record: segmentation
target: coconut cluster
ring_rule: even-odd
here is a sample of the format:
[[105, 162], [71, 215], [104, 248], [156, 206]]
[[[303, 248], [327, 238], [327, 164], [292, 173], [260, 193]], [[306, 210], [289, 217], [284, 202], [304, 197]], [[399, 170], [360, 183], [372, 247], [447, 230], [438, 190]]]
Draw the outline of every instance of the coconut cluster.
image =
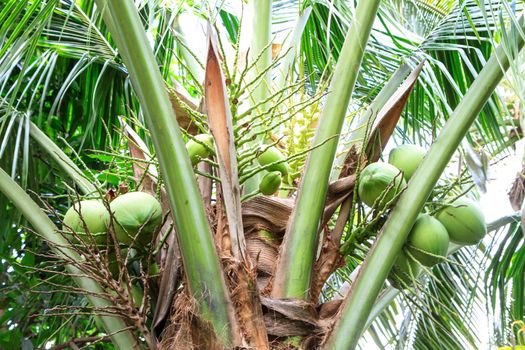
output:
[[[389, 276], [389, 280], [397, 289], [409, 285], [419, 274], [423, 266], [430, 267], [443, 261], [447, 255], [449, 243], [453, 242], [460, 245], [472, 245], [480, 242], [487, 232], [484, 215], [476, 202], [467, 198], [461, 197], [445, 205], [433, 215], [423, 213], [418, 216], [409, 234], [404, 248], [394, 264]], [[393, 204], [393, 199], [402, 191], [421, 163], [426, 152], [423, 148], [413, 145], [401, 145], [390, 152], [389, 163], [373, 163], [364, 168], [359, 177], [358, 194], [361, 201], [371, 208], [382, 210], [386, 209]]]
[[[285, 157], [277, 147], [273, 146], [268, 146], [257, 156], [258, 163], [264, 168], [263, 177], [259, 183], [259, 192], [265, 195], [271, 195], [278, 191], [284, 178], [289, 174], [289, 166], [285, 159]], [[214, 141], [213, 136], [206, 134], [199, 134], [192, 137], [186, 144], [186, 148], [190, 159], [193, 166], [197, 165], [201, 161], [213, 155], [214, 149]]]
[[[398, 288], [408, 285], [415, 280], [421, 269], [419, 265], [430, 267], [443, 261], [447, 255], [449, 242], [453, 242], [459, 245], [471, 245], [479, 243], [487, 233], [487, 229], [483, 213], [475, 201], [461, 197], [447, 204], [432, 216], [425, 214], [420, 214], [408, 236], [403, 254], [412, 262], [408, 263], [402, 258], [398, 258], [393, 267], [389, 278], [393, 285]], [[413, 268], [414, 263], [419, 266]], [[413, 267], [408, 270], [407, 266]]]
[[118, 241], [127, 246], [144, 246], [150, 242], [160, 226], [162, 219], [162, 207], [155, 197], [144, 192], [130, 192], [119, 196], [108, 205], [112, 215], [101, 200], [83, 200], [75, 203], [66, 213], [63, 220], [65, 234], [72, 240], [73, 232], [77, 235], [77, 238], [88, 244], [107, 245], [107, 233], [111, 223]]
[[285, 159], [285, 157], [278, 148], [274, 146], [270, 146], [258, 155], [257, 160], [260, 165], [265, 168], [264, 175], [259, 184], [259, 191], [265, 195], [271, 195], [278, 191], [284, 178], [289, 174], [289, 166]]

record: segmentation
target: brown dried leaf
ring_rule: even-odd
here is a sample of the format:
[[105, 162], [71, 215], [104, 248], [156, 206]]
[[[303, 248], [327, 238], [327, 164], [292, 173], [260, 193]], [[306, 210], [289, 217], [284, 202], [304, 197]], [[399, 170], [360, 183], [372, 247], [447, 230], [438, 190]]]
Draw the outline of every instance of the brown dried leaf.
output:
[[242, 203], [243, 222], [245, 231], [256, 230], [254, 231], [266, 230], [276, 234], [283, 233], [285, 229], [293, 207], [294, 203], [293, 199], [265, 196], [256, 196]]
[[[242, 203], [242, 208], [244, 227], [245, 232], [265, 230], [269, 231], [277, 235], [281, 239], [285, 230], [294, 205], [293, 199], [267, 196], [256, 196]], [[340, 179], [333, 183], [333, 188], [329, 187], [330, 198], [326, 201], [324, 218], [329, 218], [340, 203], [347, 198], [355, 183], [355, 176], [352, 175], [346, 178]]]
[[359, 162], [359, 153], [356, 145], [352, 145], [348, 151], [346, 155], [344, 163], [343, 163], [341, 171], [339, 175], [339, 178], [343, 178], [356, 173], [358, 164]]
[[312, 324], [313, 325], [317, 325], [318, 316], [317, 312], [314, 307], [313, 304], [301, 299], [274, 299], [266, 297], [261, 297], [261, 302], [267, 309], [275, 311], [280, 313], [285, 316], [291, 320], [296, 320]]
[[[197, 182], [201, 195], [203, 202], [204, 202], [206, 211], [209, 212], [211, 211], [211, 201], [213, 189], [213, 180], [209, 177], [198, 175], [197, 178]], [[204, 174], [210, 174], [212, 171], [212, 167], [210, 163], [204, 162], [200, 162], [197, 166], [199, 171]]]
[[278, 255], [278, 247], [269, 243], [258, 237], [251, 236], [247, 238], [247, 249], [250, 256], [255, 263], [258, 271], [262, 272], [267, 275], [272, 275]]
[[[134, 173], [134, 178], [137, 184], [139, 184], [139, 189], [151, 194], [155, 194], [156, 186], [158, 175], [156, 168], [151, 164], [144, 162], [134, 161], [132, 165]], [[138, 159], [142, 159], [149, 162], [153, 159], [145, 143], [135, 131], [119, 116], [119, 122], [123, 127], [124, 133], [128, 140], [128, 146], [132, 157]]]
[[339, 240], [332, 240], [330, 235], [325, 235], [319, 258], [314, 265], [314, 270], [310, 290], [310, 300], [313, 302], [317, 301], [324, 285], [329, 276], [338, 268], [344, 265], [344, 258], [339, 252]]
[[319, 311], [319, 319], [322, 320], [326, 319], [331, 318], [336, 315], [343, 301], [343, 299], [334, 299], [336, 300], [331, 300], [322, 304], [318, 307]]
[[410, 94], [424, 65], [425, 61], [422, 61], [412, 72], [401, 85], [396, 92], [387, 102], [384, 107], [380, 110], [376, 119], [376, 124], [369, 138], [368, 143], [365, 149], [366, 154], [371, 162], [377, 161], [391, 136], [396, 126]]
[[341, 177], [337, 180], [336, 180], [329, 184], [328, 191], [328, 196], [338, 197], [346, 194], [354, 188], [355, 184], [356, 178], [355, 174], [353, 174], [345, 177]]
[[163, 330], [163, 324], [169, 314], [174, 296], [180, 283], [180, 267], [181, 267], [179, 250], [174, 238], [175, 236], [173, 233], [170, 237], [174, 237], [169, 246], [173, 249], [168, 249], [164, 265], [164, 269], [160, 278], [160, 283], [156, 307], [153, 316], [152, 326], [154, 334], [158, 339]]
[[261, 301], [266, 309], [264, 316], [266, 327], [269, 334], [276, 336], [290, 336], [319, 334], [323, 332], [323, 327], [319, 324], [317, 312], [311, 304], [305, 301], [296, 299], [274, 299], [261, 297]]
[[222, 194], [227, 215], [233, 255], [241, 261], [246, 261], [245, 251], [246, 247], [243, 230], [239, 183], [238, 181], [236, 151], [234, 141], [231, 112], [229, 105], [225, 80], [222, 73], [216, 41], [216, 35], [212, 27], [208, 23], [208, 51], [205, 75], [205, 102], [208, 115], [208, 122], [215, 141], [219, 166], [219, 175], [221, 179]]
[[193, 135], [197, 134], [199, 131], [195, 124], [193, 124], [191, 116], [188, 110], [198, 111], [198, 105], [190, 96], [181, 85], [175, 82], [175, 88], [168, 88], [168, 93], [173, 109], [174, 109], [178, 125], [187, 132]]
[[264, 314], [264, 320], [266, 329], [269, 335], [281, 337], [298, 336], [307, 336], [312, 334], [316, 332], [320, 332], [315, 326], [305, 322], [294, 320], [290, 320], [281, 314], [276, 312], [271, 311]]
[[216, 228], [214, 233], [215, 241], [222, 256], [231, 256], [231, 244], [230, 233], [225, 210], [224, 205], [221, 188], [217, 188], [217, 199], [215, 207], [216, 212], [215, 214], [216, 224]]
[[525, 165], [521, 172], [517, 174], [513, 184], [511, 188], [508, 193], [509, 200], [511, 205], [513, 209], [517, 211], [521, 209], [522, 204], [525, 197]]

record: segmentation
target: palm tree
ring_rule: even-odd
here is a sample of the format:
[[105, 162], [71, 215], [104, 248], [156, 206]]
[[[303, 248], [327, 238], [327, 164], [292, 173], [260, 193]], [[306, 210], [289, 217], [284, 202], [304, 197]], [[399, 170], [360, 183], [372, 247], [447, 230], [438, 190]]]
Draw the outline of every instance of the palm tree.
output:
[[[394, 342], [397, 347], [463, 349], [479, 345], [476, 321], [486, 302], [499, 320], [492, 340], [499, 345], [523, 343], [523, 242], [518, 213], [489, 224], [489, 237], [476, 247], [449, 246], [449, 257], [407, 285], [385, 282], [421, 209], [436, 211], [447, 198], [482, 191], [486, 180], [486, 154], [500, 158], [516, 141], [517, 120], [509, 119], [507, 101], [494, 91], [506, 71], [508, 81], [519, 87], [524, 24], [516, 15], [523, 3], [500, 1], [410, 1], [304, 2], [263, 0], [251, 3], [92, 1], [55, 0], [22, 2], [4, 0], [0, 6], [0, 108], [0, 228], [3, 295], [0, 299], [0, 348], [27, 346], [62, 348], [88, 345], [105, 349], [111, 340], [115, 348], [306, 348], [347, 349], [375, 342], [381, 347]], [[159, 198], [163, 213], [162, 227], [147, 245], [119, 243], [116, 225], [110, 224], [105, 245], [66, 230], [62, 218], [72, 203], [84, 198], [98, 198], [109, 209], [114, 198], [131, 190], [145, 191]], [[391, 209], [368, 210], [359, 200], [355, 185], [365, 164], [377, 161], [389, 140], [428, 146], [428, 154]], [[283, 180], [271, 196], [259, 185], [269, 174]], [[457, 172], [444, 171], [459, 146], [462, 155]], [[191, 162], [185, 144], [192, 143], [203, 150], [203, 157]], [[278, 149], [283, 155], [264, 162], [264, 154]], [[213, 135], [214, 147], [202, 142], [199, 134]]]

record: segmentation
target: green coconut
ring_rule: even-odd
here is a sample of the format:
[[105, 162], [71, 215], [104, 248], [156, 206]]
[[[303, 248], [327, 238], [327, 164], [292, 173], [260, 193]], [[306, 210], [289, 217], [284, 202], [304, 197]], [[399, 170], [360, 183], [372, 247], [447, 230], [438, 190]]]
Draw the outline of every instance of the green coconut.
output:
[[466, 198], [459, 198], [449, 205], [440, 210], [436, 215], [436, 217], [443, 225], [447, 230], [451, 241], [463, 245], [468, 245], [477, 244], [487, 234], [487, 229], [484, 215], [476, 202]]
[[140, 308], [140, 307], [142, 304], [144, 296], [144, 294], [143, 290], [139, 284], [135, 283], [133, 285], [132, 283], [131, 293], [133, 298], [134, 304], [136, 308]]
[[389, 163], [393, 165], [397, 168], [402, 171], [405, 179], [407, 181], [410, 179], [422, 161], [426, 153], [425, 149], [415, 145], [410, 144], [406, 144], [398, 147], [394, 149], [390, 152], [389, 159]]
[[438, 220], [431, 216], [426, 214], [420, 214], [415, 222], [413, 227], [408, 236], [407, 240], [408, 252], [423, 265], [430, 267], [442, 261], [447, 254], [449, 243], [449, 238], [447, 230]]
[[273, 171], [275, 172], [270, 172], [265, 175], [262, 179], [259, 184], [259, 189], [262, 194], [266, 195], [270, 195], [276, 192], [279, 188], [281, 184], [281, 173], [278, 171]]
[[421, 267], [420, 264], [409, 256], [402, 250], [400, 254], [396, 260], [389, 274], [388, 278], [391, 283], [394, 287], [398, 289], [402, 289], [406, 287], [411, 285], [415, 280], [421, 271]]
[[110, 203], [110, 207], [115, 219], [114, 227], [116, 236], [119, 241], [124, 244], [130, 246], [134, 240], [137, 244], [145, 245], [151, 242], [153, 236], [156, 232], [162, 220], [162, 211], [161, 206], [157, 199], [151, 195], [144, 192], [130, 192], [119, 196]]
[[[119, 263], [115, 251], [113, 251], [109, 253], [108, 258], [108, 268], [114, 278], [118, 278], [119, 272], [120, 274]], [[128, 248], [122, 248], [120, 251], [122, 264], [126, 260], [127, 256], [128, 260], [132, 258], [133, 254], [130, 254], [129, 258], [128, 255]]]
[[400, 191], [406, 187], [406, 182], [398, 169], [390, 164], [377, 162], [370, 164], [364, 168], [360, 175], [359, 180], [358, 193], [361, 200], [370, 207], [373, 207], [376, 200], [382, 196], [380, 203], [376, 204], [378, 208], [384, 208]]
[[[128, 294], [128, 297], [133, 297], [134, 306], [138, 309], [142, 304], [142, 303], [144, 297], [144, 293], [142, 288], [139, 283], [135, 283], [131, 284], [131, 295]], [[113, 297], [117, 298], [118, 296], [117, 292], [114, 290], [110, 290], [109, 292]], [[126, 292], [130, 292], [129, 291], [126, 286], [125, 288]]]
[[[259, 155], [257, 159], [261, 166], [265, 166], [276, 162], [283, 161], [285, 158], [283, 154], [274, 146], [271, 146]], [[284, 176], [288, 174], [288, 166], [287, 162], [283, 162], [269, 166], [266, 170], [270, 172], [278, 171]]]
[[189, 154], [192, 165], [196, 165], [199, 161], [208, 157], [212, 154], [212, 152], [214, 145], [214, 140], [212, 136], [208, 134], [200, 134], [194, 136], [194, 139], [190, 139], [186, 144], [186, 148]]
[[108, 211], [101, 200], [83, 200], [74, 204], [66, 213], [63, 220], [63, 229], [68, 235], [70, 240], [75, 241], [75, 239], [71, 233], [71, 230], [75, 232], [80, 239], [87, 243], [92, 243], [92, 240], [86, 235], [90, 234], [93, 238], [96, 244], [102, 245], [106, 244], [107, 230], [110, 216]]

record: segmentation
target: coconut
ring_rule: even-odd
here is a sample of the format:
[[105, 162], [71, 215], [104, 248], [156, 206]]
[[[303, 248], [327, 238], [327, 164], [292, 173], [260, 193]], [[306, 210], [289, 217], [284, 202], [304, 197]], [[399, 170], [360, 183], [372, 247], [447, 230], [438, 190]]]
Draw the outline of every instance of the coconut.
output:
[[212, 136], [208, 134], [200, 134], [195, 136], [194, 135], [194, 139], [190, 139], [186, 144], [186, 148], [189, 154], [192, 165], [196, 165], [202, 159], [209, 157], [212, 153], [213, 148], [214, 144], [214, 140]]
[[[109, 253], [108, 258], [108, 268], [114, 278], [118, 278], [119, 273], [120, 271], [119, 267], [119, 263], [115, 251], [113, 251]], [[126, 259], [126, 258], [131, 259], [134, 255], [134, 250], [130, 250], [130, 255], [128, 258], [128, 249], [123, 247], [120, 251], [120, 255], [122, 263], [124, 263]]]
[[151, 242], [152, 236], [156, 231], [162, 220], [162, 211], [160, 203], [152, 196], [144, 192], [130, 192], [119, 196], [111, 202], [110, 207], [115, 219], [114, 227], [116, 236], [120, 242], [130, 246], [134, 240], [138, 243], [144, 245]]
[[273, 171], [275, 172], [270, 172], [265, 175], [262, 179], [259, 185], [259, 189], [262, 194], [266, 195], [270, 195], [276, 192], [279, 188], [281, 184], [281, 173], [278, 171]]
[[446, 229], [438, 220], [431, 216], [426, 214], [420, 214], [416, 220], [413, 227], [408, 236], [407, 240], [408, 252], [422, 264], [430, 267], [442, 261], [442, 260], [447, 254], [449, 242], [449, 237]]
[[[377, 199], [382, 197], [381, 202], [376, 204], [378, 208], [383, 208], [406, 186], [406, 182], [398, 169], [391, 164], [378, 162], [370, 164], [364, 168], [360, 175], [359, 180], [358, 193], [361, 200], [370, 207], [373, 207]], [[384, 193], [387, 189], [388, 187], [388, 192]]]
[[132, 283], [131, 293], [133, 298], [134, 304], [136, 308], [140, 308], [140, 305], [141, 307], [143, 301], [144, 295], [143, 289], [141, 287], [138, 283], [134, 283], [133, 285]]
[[[128, 295], [128, 297], [133, 297], [134, 306], [138, 309], [142, 304], [143, 299], [144, 297], [144, 293], [142, 288], [140, 284], [136, 282], [131, 284], [131, 295], [129, 294], [129, 290], [126, 286], [124, 289]], [[114, 290], [110, 290], [109, 293], [111, 295], [115, 298], [119, 297], [117, 292]]]
[[[275, 147], [271, 146], [259, 155], [257, 159], [261, 166], [265, 166], [276, 162], [283, 161], [285, 158], [283, 154]], [[265, 169], [271, 172], [278, 171], [284, 176], [288, 174], [288, 166], [287, 162], [282, 162], [277, 164], [271, 165]]]
[[402, 250], [395, 262], [389, 275], [388, 278], [391, 283], [394, 287], [398, 289], [402, 289], [406, 287], [411, 285], [415, 280], [419, 274], [421, 270], [420, 264], [409, 256]]
[[[77, 234], [80, 239], [87, 243], [92, 243], [92, 239], [87, 237], [88, 232], [93, 238], [96, 244], [106, 244], [107, 230], [110, 216], [108, 211], [101, 200], [83, 200], [74, 204], [66, 213], [63, 220], [64, 225], [63, 229], [66, 233], [72, 230]], [[75, 240], [71, 234], [68, 234], [70, 240]]]
[[388, 162], [403, 172], [404, 177], [407, 182], [410, 179], [422, 161], [426, 153], [425, 149], [415, 145], [409, 144], [405, 144], [393, 149], [390, 153]]
[[449, 205], [442, 209], [436, 214], [436, 218], [440, 221], [447, 230], [451, 240], [456, 243], [463, 245], [469, 245], [476, 244], [486, 235], [487, 231], [484, 215], [476, 202], [466, 198], [459, 198]]

